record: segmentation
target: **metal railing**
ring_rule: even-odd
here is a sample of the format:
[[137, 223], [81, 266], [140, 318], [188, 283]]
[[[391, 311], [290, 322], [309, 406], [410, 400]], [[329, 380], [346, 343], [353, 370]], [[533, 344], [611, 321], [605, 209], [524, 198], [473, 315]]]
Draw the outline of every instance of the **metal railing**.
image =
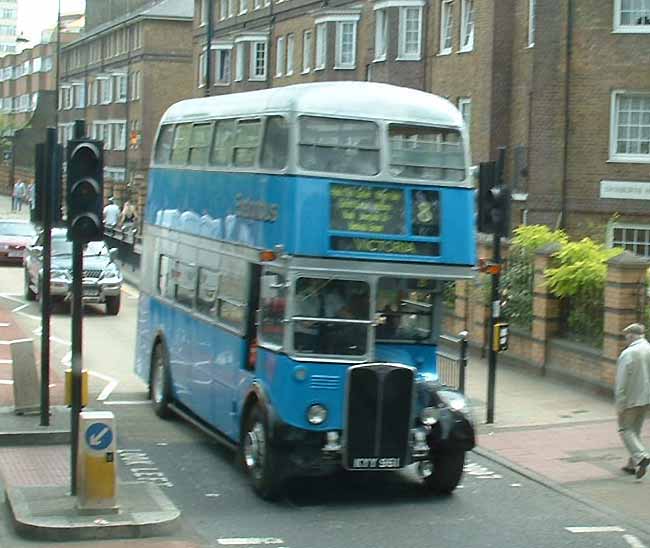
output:
[[462, 331], [457, 338], [449, 335], [441, 335], [438, 340], [437, 355], [437, 371], [440, 382], [459, 391], [464, 394], [465, 390], [467, 359], [467, 342], [468, 332]]
[[140, 268], [140, 264], [142, 245], [142, 239], [136, 229], [128, 226], [124, 227], [105, 227], [104, 232], [106, 241], [109, 246], [118, 249], [117, 255], [119, 260], [122, 264], [130, 266], [132, 270], [136, 270]]

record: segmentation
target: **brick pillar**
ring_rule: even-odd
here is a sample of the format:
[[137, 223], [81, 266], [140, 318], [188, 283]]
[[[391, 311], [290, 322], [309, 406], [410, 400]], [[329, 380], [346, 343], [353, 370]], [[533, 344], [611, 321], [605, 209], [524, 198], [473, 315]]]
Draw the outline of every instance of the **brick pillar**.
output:
[[553, 336], [557, 335], [559, 331], [560, 309], [560, 301], [550, 293], [544, 271], [552, 265], [553, 259], [552, 255], [561, 249], [559, 244], [550, 244], [536, 251], [534, 262], [533, 298], [532, 351], [531, 355], [534, 362], [543, 368], [547, 358], [547, 344]]
[[453, 329], [455, 333], [465, 330], [469, 331], [469, 306], [471, 286], [471, 282], [458, 280], [455, 284], [454, 320], [453, 325]]
[[[608, 261], [608, 267], [604, 298], [605, 313], [604, 320], [604, 330], [603, 355], [610, 364], [616, 360], [620, 352], [625, 346], [625, 340], [621, 330], [632, 322], [643, 322], [643, 306], [645, 302], [646, 271], [650, 265], [648, 260], [637, 256], [629, 252], [625, 251]], [[612, 376], [611, 370], [605, 375], [608, 377]]]

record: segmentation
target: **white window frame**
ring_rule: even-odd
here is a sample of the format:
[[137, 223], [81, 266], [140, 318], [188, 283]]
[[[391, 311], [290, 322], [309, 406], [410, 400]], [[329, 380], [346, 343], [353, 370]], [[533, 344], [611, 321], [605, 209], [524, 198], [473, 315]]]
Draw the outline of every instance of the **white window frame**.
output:
[[[200, 11], [199, 16], [199, 26], [203, 26], [207, 25], [207, 19], [208, 5], [207, 5], [210, 0], [199, 0], [199, 7]], [[131, 33], [128, 34], [131, 36]]]
[[[249, 81], [266, 81], [268, 70], [268, 40], [257, 40], [250, 42], [250, 64]], [[264, 48], [263, 67], [263, 74], [256, 74], [257, 64], [257, 47], [262, 44]]]
[[472, 101], [471, 97], [460, 97], [458, 100], [458, 108], [462, 115], [468, 132], [469, 133], [471, 129], [471, 121]]
[[261, 9], [262, 5], [262, 0], [254, 0], [254, 10], [256, 10]]
[[247, 13], [248, 11], [249, 4], [249, 0], [239, 0], [240, 5], [239, 14], [239, 15], [243, 15]]
[[313, 32], [310, 30], [305, 30], [303, 33], [303, 43], [302, 70], [302, 74], [307, 74], [311, 71], [312, 67], [313, 43]]
[[[440, 36], [439, 55], [450, 55], [453, 51], [453, 14], [454, 0], [441, 0], [440, 19]], [[449, 46], [445, 45], [448, 40], [449, 42]]]
[[[335, 70], [352, 70], [356, 68], [357, 52], [357, 20], [346, 19], [336, 21], [336, 41]], [[344, 53], [343, 48], [343, 38], [344, 26], [352, 25], [352, 42], [351, 53], [352, 61], [344, 62], [343, 57]]]
[[104, 83], [103, 90], [104, 88], [104, 93], [98, 94], [98, 104], [102, 105], [111, 104], [113, 101], [113, 78], [106, 76], [100, 76], [102, 77], [97, 77], [96, 81], [103, 81]]
[[528, 0], [528, 47], [531, 48], [535, 46], [536, 20], [536, 0]]
[[[418, 61], [421, 59], [422, 45], [422, 26], [423, 12], [422, 7], [414, 6], [406, 6], [400, 7], [399, 14], [399, 39], [398, 60], [414, 60]], [[406, 34], [407, 18], [409, 10], [417, 10], [418, 16], [418, 43], [417, 52], [413, 53], [407, 52]]]
[[199, 54], [198, 58], [197, 69], [197, 81], [199, 89], [206, 87], [207, 79], [207, 53], [204, 48]]
[[[219, 45], [213, 45], [211, 49], [215, 52], [214, 57], [214, 71], [213, 86], [226, 86], [230, 85], [232, 78], [232, 44], [221, 44]], [[229, 56], [230, 70], [228, 79], [226, 80], [218, 79], [221, 72], [222, 54], [223, 51], [227, 51]]]
[[385, 61], [387, 57], [388, 31], [388, 16], [387, 9], [377, 9], [375, 12], [375, 31], [374, 54], [374, 61], [380, 62], [381, 61]]
[[460, 52], [466, 52], [473, 51], [474, 47], [475, 31], [475, 9], [474, 0], [462, 0], [461, 9], [461, 24], [460, 47]]
[[245, 61], [245, 44], [242, 42], [236, 44], [235, 49], [236, 49], [235, 53], [236, 57], [235, 62], [235, 68], [234, 81], [237, 82], [243, 81], [244, 77]]
[[[82, 81], [81, 83], [76, 83], [72, 84], [72, 92], [73, 108], [77, 109], [81, 109], [85, 108], [86, 104], [86, 90], [85, 85]], [[78, 93], [79, 100], [77, 103], [75, 100], [75, 88], [80, 90]]]
[[[622, 9], [623, 8], [622, 3], [625, 0], [614, 0], [614, 32], [618, 33], [639, 34], [650, 33], [650, 24], [636, 25], [623, 24], [621, 21]], [[650, 17], [650, 12], [645, 17]]]
[[291, 76], [294, 74], [295, 54], [295, 33], [291, 33], [287, 35], [286, 42], [286, 76]]
[[277, 78], [282, 77], [284, 73], [285, 59], [285, 36], [281, 36], [276, 39], [276, 68], [275, 77]]
[[229, 0], [221, 0], [220, 5], [220, 20], [225, 20], [228, 16], [229, 8], [228, 3], [229, 5]]
[[[611, 102], [610, 125], [610, 135], [609, 162], [632, 163], [639, 163], [646, 164], [650, 163], [650, 135], [648, 138], [648, 153], [621, 153], [617, 152], [619, 122], [619, 111], [618, 106], [620, 97], [627, 97], [636, 95], [646, 98], [650, 101], [650, 91], [646, 92], [631, 92], [624, 90], [616, 90], [612, 92]], [[644, 125], [640, 120], [638, 130], [641, 131]], [[638, 138], [639, 142], [645, 142], [643, 138]], [[650, 108], [648, 108], [648, 117], [650, 117]], [[650, 133], [650, 128], [647, 129]], [[646, 113], [642, 113], [641, 116]]]
[[327, 59], [327, 23], [320, 23], [316, 25], [316, 54], [314, 71], [326, 69]]
[[[613, 222], [608, 225], [607, 238], [607, 243], [609, 248], [620, 247], [623, 249], [627, 249], [625, 246], [626, 243], [630, 244], [634, 246], [641, 245], [648, 248], [648, 255], [638, 255], [641, 256], [650, 258], [650, 243], [640, 241], [638, 238], [638, 234], [636, 231], [646, 231], [650, 233], [650, 225], [639, 224], [635, 223], [617, 222]], [[635, 239], [631, 240], [621, 239], [623, 240], [614, 240], [614, 232], [616, 229], [625, 230], [635, 230]], [[637, 254], [635, 248], [630, 252]], [[616, 245], [617, 243], [624, 245]]]
[[114, 98], [114, 103], [126, 103], [128, 99], [128, 82], [126, 73], [113, 73], [112, 78], [113, 82], [112, 87]]

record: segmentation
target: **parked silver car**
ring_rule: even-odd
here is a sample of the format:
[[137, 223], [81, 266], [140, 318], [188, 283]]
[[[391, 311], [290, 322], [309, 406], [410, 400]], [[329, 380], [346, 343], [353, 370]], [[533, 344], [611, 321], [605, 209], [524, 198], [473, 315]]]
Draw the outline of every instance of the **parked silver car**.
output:
[[[121, 289], [123, 278], [119, 266], [114, 260], [116, 250], [109, 249], [105, 242], [90, 242], [84, 246], [83, 265], [83, 303], [106, 303], [106, 315], [115, 315], [119, 314]], [[69, 301], [72, 293], [72, 242], [67, 240], [67, 231], [63, 229], [52, 229], [51, 277], [50, 290], [52, 303]], [[40, 300], [44, 235], [40, 233], [32, 245], [28, 247], [24, 262], [25, 296], [27, 300]]]

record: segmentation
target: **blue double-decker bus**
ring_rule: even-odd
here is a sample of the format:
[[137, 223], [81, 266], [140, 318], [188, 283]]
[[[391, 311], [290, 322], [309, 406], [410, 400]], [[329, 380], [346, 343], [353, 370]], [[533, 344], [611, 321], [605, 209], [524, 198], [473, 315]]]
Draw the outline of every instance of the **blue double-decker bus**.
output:
[[144, 229], [136, 359], [136, 371], [149, 385], [154, 408], [160, 417], [178, 413], [236, 448], [254, 489], [264, 498], [275, 498], [290, 476], [329, 473], [336, 469], [386, 471], [416, 464], [426, 490], [438, 493], [452, 492], [461, 478], [466, 451], [474, 447], [474, 430], [460, 394], [438, 382], [435, 345], [440, 332], [442, 287], [446, 281], [471, 278], [475, 257], [475, 198], [467, 135], [460, 112], [448, 101], [428, 93], [382, 84], [358, 82], [327, 82], [183, 101], [170, 107], [161, 120], [151, 166]]

